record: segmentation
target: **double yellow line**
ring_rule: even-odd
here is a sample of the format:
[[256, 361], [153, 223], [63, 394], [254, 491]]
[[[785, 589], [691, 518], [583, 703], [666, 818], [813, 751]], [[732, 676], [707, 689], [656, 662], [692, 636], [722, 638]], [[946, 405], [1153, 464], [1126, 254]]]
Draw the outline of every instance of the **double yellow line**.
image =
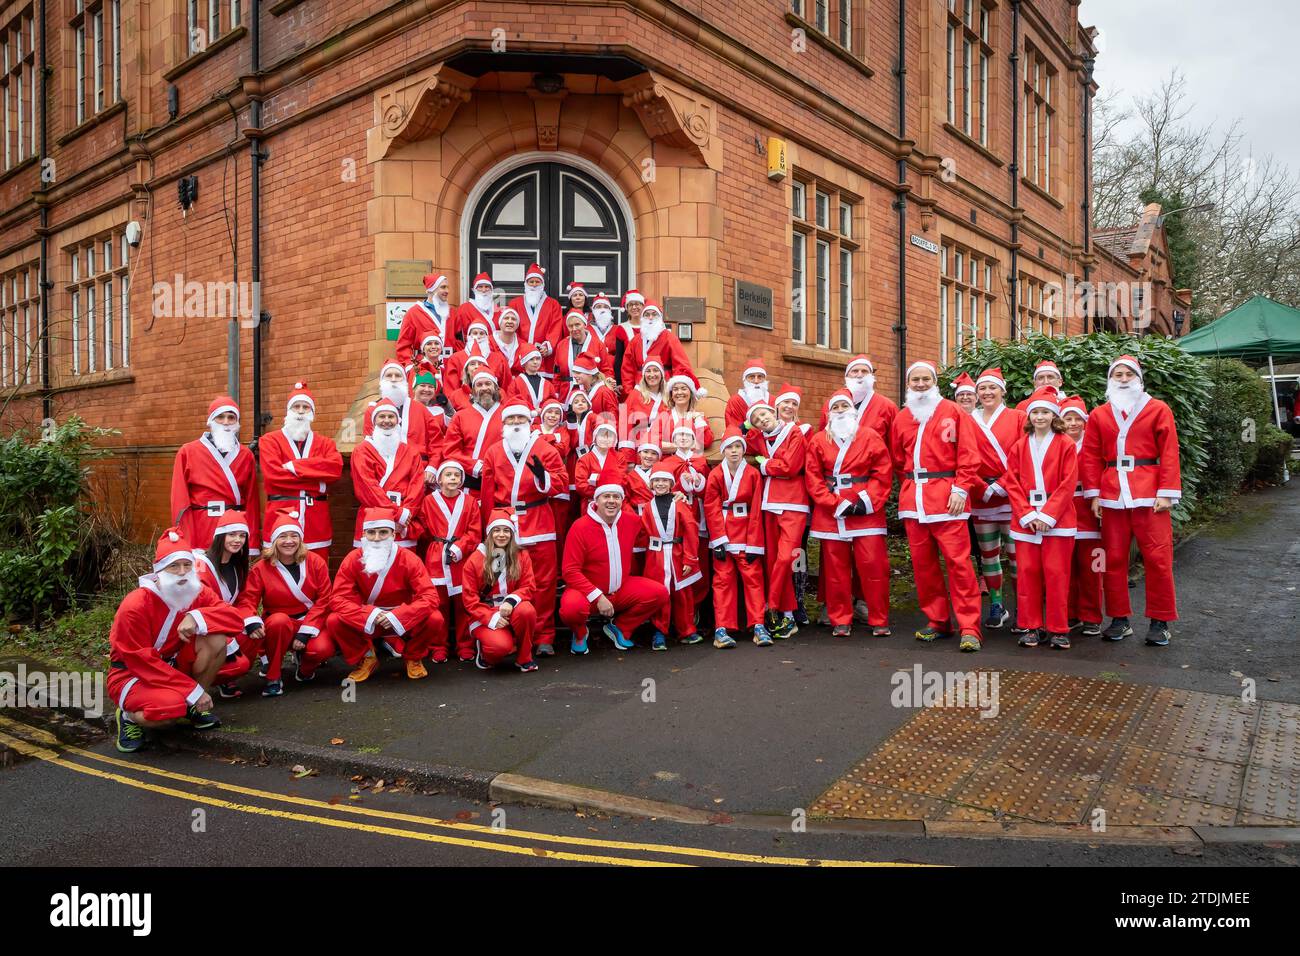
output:
[[[732, 852], [687, 846], [609, 840], [494, 827], [342, 803], [336, 804], [174, 772], [97, 753], [61, 742], [46, 731], [0, 716], [0, 725], [11, 733], [0, 732], [0, 742], [19, 753], [85, 775], [153, 793], [238, 812], [367, 833], [517, 855], [573, 862], [648, 867], [674, 867], [695, 865], [656, 857], [671, 856], [732, 863], [820, 867], [883, 867], [916, 865], [902, 863], [775, 856]], [[359, 817], [382, 820], [467, 834], [456, 836], [229, 801], [203, 793], [147, 782], [151, 777], [261, 800]], [[616, 856], [601, 852], [574, 852], [534, 845], [538, 843], [651, 856]], [[64, 758], [70, 757], [128, 770], [146, 777], [139, 779]], [[533, 841], [533, 845], [512, 843], [507, 840]]]

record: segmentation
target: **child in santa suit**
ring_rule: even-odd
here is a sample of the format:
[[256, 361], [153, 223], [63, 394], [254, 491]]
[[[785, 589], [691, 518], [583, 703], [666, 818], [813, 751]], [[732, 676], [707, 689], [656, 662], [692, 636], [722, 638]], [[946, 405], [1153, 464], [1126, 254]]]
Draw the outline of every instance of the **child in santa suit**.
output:
[[[428, 543], [424, 561], [432, 584], [438, 589], [440, 613], [447, 622], [454, 616], [457, 655], [461, 661], [473, 659], [473, 647], [468, 631], [468, 619], [460, 604], [464, 561], [480, 541], [481, 511], [477, 500], [463, 489], [465, 473], [463, 465], [455, 459], [446, 459], [437, 469], [437, 487], [423, 498], [419, 522], [423, 540]], [[432, 636], [432, 659], [435, 664], [448, 660], [447, 633], [440, 632]]]
[[753, 463], [763, 477], [762, 506], [764, 520], [765, 558], [769, 610], [768, 627], [774, 637], [784, 640], [799, 631], [794, 616], [796, 598], [793, 582], [793, 566], [803, 553], [802, 540], [809, 507], [804, 478], [806, 443], [803, 431], [795, 422], [780, 423], [773, 405], [760, 402], [750, 408], [747, 450], [754, 456]]
[[[343, 459], [331, 437], [311, 429], [315, 414], [315, 402], [305, 382], [296, 382], [289, 396], [283, 426], [262, 436], [259, 441], [259, 460], [267, 504], [261, 524], [264, 536], [269, 534], [272, 525], [282, 511], [293, 510], [300, 514], [307, 547], [328, 554], [333, 531], [327, 500], [327, 487], [342, 476]], [[269, 546], [269, 538], [261, 543]]]
[[1056, 390], [1045, 387], [1035, 392], [1026, 406], [1026, 436], [1010, 449], [1006, 473], [999, 479], [1012, 505], [1012, 534], [1018, 542], [1017, 620], [1021, 646], [1034, 647], [1040, 643], [1040, 630], [1046, 627], [1046, 638], [1053, 649], [1069, 649], [1068, 605], [1075, 530], [1074, 492], [1078, 481], [1077, 453], [1072, 442], [1064, 436]]
[[671, 598], [651, 618], [655, 631], [652, 640], [652, 651], [667, 650], [667, 636], [670, 628], [682, 644], [695, 644], [702, 640], [694, 625], [695, 596], [693, 587], [700, 579], [698, 526], [691, 507], [681, 500], [681, 494], [673, 492], [678, 480], [675, 471], [660, 465], [652, 470], [649, 483], [652, 496], [643, 507], [642, 520], [647, 536], [643, 576], [663, 583]]
[[[244, 511], [229, 510], [224, 513], [207, 550], [194, 551], [195, 569], [200, 583], [220, 596], [224, 603], [236, 607], [243, 592], [249, 573], [249, 524]], [[239, 699], [243, 693], [234, 682], [250, 670], [251, 662], [257, 659], [258, 635], [247, 636], [253, 629], [248, 627], [244, 635], [231, 637], [227, 647], [227, 659], [217, 674], [216, 691], [221, 699]], [[181, 650], [182, 658], [193, 653], [193, 645], [188, 645]]]
[[419, 537], [418, 517], [425, 492], [423, 457], [413, 444], [403, 443], [398, 430], [398, 411], [389, 400], [383, 399], [370, 407], [367, 415], [370, 432], [352, 453], [350, 467], [355, 497], [359, 506], [353, 544], [359, 548], [362, 538], [362, 514], [366, 508], [392, 507], [396, 515], [397, 543], [404, 548], [414, 547]]
[[[242, 631], [242, 614], [200, 583], [194, 569], [193, 549], [177, 528], [169, 528], [158, 541], [151, 573], [139, 579], [139, 587], [125, 598], [115, 613], [110, 632], [110, 664], [106, 681], [107, 690], [117, 705], [117, 750], [130, 754], [145, 746], [144, 728], [162, 727], [185, 717], [195, 729], [211, 729], [221, 725], [212, 711], [213, 701], [205, 687], [213, 682], [225, 662], [228, 640]], [[186, 662], [181, 662], [181, 649], [193, 646]]]
[[1106, 559], [1103, 582], [1106, 610], [1113, 618], [1102, 636], [1115, 642], [1133, 634], [1129, 619], [1131, 605], [1127, 580], [1130, 543], [1136, 537], [1145, 570], [1146, 616], [1150, 619], [1146, 642], [1150, 646], [1166, 646], [1170, 641], [1169, 623], [1177, 618], [1173, 565], [1171, 507], [1182, 498], [1178, 434], [1170, 406], [1145, 392], [1141, 365], [1133, 355], [1121, 355], [1109, 365], [1106, 403], [1092, 410], [1085, 435], [1082, 459], [1084, 494], [1090, 500], [1094, 514], [1100, 521]]
[[658, 444], [646, 441], [637, 447], [635, 463], [629, 468], [627, 478], [627, 505], [638, 515], [643, 514], [646, 505], [653, 495], [650, 485], [651, 476], [661, 460], [662, 454]]
[[572, 383], [570, 393], [571, 398], [575, 391], [582, 391], [586, 396], [592, 412], [604, 420], [618, 421], [619, 403], [613, 386], [600, 369], [597, 357], [589, 353], [585, 353], [576, 360], [571, 369]]
[[[1102, 607], [1102, 574], [1105, 551], [1101, 541], [1100, 522], [1093, 514], [1080, 480], [1074, 492], [1076, 527], [1073, 562], [1070, 583], [1070, 621], [1072, 628], [1078, 625], [1082, 637], [1097, 637], [1101, 635]], [[1088, 413], [1084, 400], [1078, 395], [1068, 397], [1061, 405], [1061, 416], [1067, 438], [1075, 444], [1076, 452], [1081, 455]]]
[[602, 422], [596, 425], [593, 432], [592, 443], [588, 450], [577, 459], [574, 471], [575, 490], [581, 507], [580, 514], [585, 512], [592, 500], [605, 472], [611, 465], [619, 476], [620, 483], [627, 487], [627, 468], [626, 461], [621, 451], [615, 447], [617, 442], [617, 428], [611, 423]]
[[[269, 545], [249, 574], [247, 583], [238, 603], [250, 640], [257, 642], [247, 650], [250, 661], [256, 654], [264, 663], [262, 673], [266, 680], [263, 696], [271, 697], [283, 695], [282, 664], [286, 652], [292, 650], [299, 661], [312, 640], [321, 638], [327, 622], [332, 588], [328, 563], [322, 555], [307, 548], [297, 514], [290, 512], [277, 515], [272, 526]], [[309, 679], [298, 672], [300, 682]]]
[[470, 618], [470, 633], [475, 649], [475, 665], [484, 671], [503, 663], [509, 655], [515, 654], [515, 664], [522, 673], [534, 672], [539, 668], [533, 659], [533, 639], [537, 624], [537, 612], [533, 603], [536, 587], [530, 555], [517, 544], [514, 516], [506, 508], [492, 511], [483, 540], [467, 558], [464, 569], [464, 607]]
[[992, 367], [981, 372], [975, 382], [977, 404], [971, 413], [978, 430], [976, 436], [981, 458], [979, 482], [970, 501], [973, 528], [979, 550], [981, 576], [989, 594], [990, 606], [983, 623], [986, 628], [998, 629], [1008, 622], [1011, 614], [1005, 609], [1002, 553], [1005, 549], [1008, 575], [1015, 570], [1016, 539], [1012, 537], [1011, 507], [1004, 490], [996, 479], [1006, 470], [1010, 448], [1023, 438], [1027, 415], [1023, 410], [1008, 408], [1004, 403], [1006, 384], [1000, 367]]
[[571, 520], [573, 482], [572, 477], [572, 459], [570, 453], [571, 434], [565, 424], [563, 403], [555, 398], [551, 398], [544, 403], [533, 426], [541, 440], [553, 446], [565, 464], [565, 470], [569, 477], [566, 489], [554, 495], [549, 501], [554, 516], [557, 539], [557, 553], [562, 553], [564, 537]]
[[827, 429], [809, 439], [804, 478], [813, 504], [811, 536], [821, 542], [821, 572], [833, 637], [849, 637], [853, 616], [853, 580], [855, 568], [861, 580], [873, 636], [888, 636], [890, 568], [887, 550], [885, 504], [892, 486], [893, 466], [884, 440], [874, 429], [860, 424], [850, 391], [842, 388], [831, 396]]
[[[698, 546], [701, 576], [694, 589], [695, 599], [703, 614], [711, 608], [709, 580], [710, 576], [711, 554], [707, 544], [708, 532], [703, 506], [703, 495], [709, 470], [706, 458], [698, 451], [696, 430], [688, 424], [683, 424], [672, 431], [673, 452], [664, 459], [664, 464], [677, 475], [677, 490], [682, 494], [696, 521], [700, 540]], [[697, 634], [698, 640], [704, 640]]]
[[746, 441], [739, 428], [730, 428], [724, 436], [721, 445], [722, 461], [708, 474], [703, 499], [712, 557], [712, 591], [715, 629], [713, 646], [720, 649], [734, 648], [736, 642], [727, 631], [738, 629], [738, 603], [743, 589], [746, 612], [754, 643], [760, 646], [771, 646], [772, 638], [764, 622], [765, 600], [762, 559], [764, 551], [762, 500], [763, 480], [757, 469], [745, 462]]
[[557, 397], [553, 383], [541, 374], [542, 355], [536, 346], [528, 346], [521, 358], [521, 372], [514, 377], [504, 399], [505, 404], [520, 404], [528, 407], [535, 417], [545, 403]]
[[210, 403], [204, 436], [180, 446], [174, 463], [170, 500], [171, 512], [183, 536], [197, 549], [206, 550], [212, 540], [214, 530], [226, 510], [252, 508], [250, 552], [256, 554], [261, 540], [256, 526], [258, 497], [256, 488], [257, 466], [253, 454], [239, 442], [239, 408], [229, 396], [219, 396]]
[[407, 677], [414, 680], [428, 676], [423, 661], [435, 634], [445, 634], [445, 624], [438, 606], [438, 596], [425, 566], [410, 548], [399, 547], [395, 537], [398, 526], [392, 508], [364, 507], [359, 515], [363, 543], [344, 558], [333, 583], [325, 641], [310, 641], [298, 670], [303, 679], [310, 679], [321, 662], [338, 653], [353, 669], [346, 679], [358, 683], [369, 678], [380, 664], [374, 644], [379, 641], [390, 654], [404, 658]]

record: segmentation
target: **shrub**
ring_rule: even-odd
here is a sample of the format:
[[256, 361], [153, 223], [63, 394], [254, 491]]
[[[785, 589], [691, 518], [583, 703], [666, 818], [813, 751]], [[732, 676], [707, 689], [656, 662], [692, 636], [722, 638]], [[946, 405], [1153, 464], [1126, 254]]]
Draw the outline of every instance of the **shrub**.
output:
[[1284, 467], [1290, 457], [1293, 444], [1293, 436], [1272, 424], [1267, 424], [1258, 430], [1256, 435], [1257, 457], [1250, 476], [1252, 480], [1265, 484], [1278, 485], [1282, 483]]
[[1219, 504], [1235, 494], [1254, 470], [1259, 449], [1258, 430], [1267, 423], [1271, 408], [1267, 385], [1254, 370], [1237, 360], [1206, 359], [1204, 363], [1210, 385], [1210, 401], [1203, 415], [1207, 429], [1207, 447], [1214, 451], [1208, 457], [1200, 491], [1203, 501]]

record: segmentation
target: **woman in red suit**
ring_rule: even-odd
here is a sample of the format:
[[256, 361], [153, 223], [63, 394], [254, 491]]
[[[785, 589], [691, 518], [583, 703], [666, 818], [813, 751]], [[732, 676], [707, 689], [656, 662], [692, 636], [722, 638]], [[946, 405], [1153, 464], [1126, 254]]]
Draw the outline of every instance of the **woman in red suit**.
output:
[[627, 427], [629, 438], [639, 444], [642, 440], [660, 443], [660, 436], [649, 432], [658, 422], [668, 405], [668, 392], [662, 365], [657, 359], [650, 359], [643, 367], [640, 381], [628, 393], [624, 403], [626, 411]]
[[492, 512], [483, 543], [467, 558], [463, 571], [463, 600], [470, 619], [470, 632], [476, 647], [476, 667], [485, 670], [503, 663], [510, 654], [515, 654], [515, 664], [521, 672], [533, 672], [539, 669], [532, 656], [532, 640], [538, 617], [532, 603], [535, 585], [530, 557], [517, 545], [513, 515], [504, 508]]
[[557, 553], [562, 553], [564, 539], [570, 519], [573, 461], [570, 456], [571, 434], [564, 420], [564, 406], [558, 398], [550, 398], [542, 405], [534, 428], [544, 440], [552, 444], [565, 462], [569, 478], [569, 488], [551, 498], [549, 505], [553, 513], [556, 529], [556, 541]]
[[[227, 510], [220, 519], [210, 545], [205, 551], [198, 550], [194, 552], [196, 574], [201, 584], [209, 588], [228, 605], [236, 606], [247, 582], [249, 558], [249, 525], [244, 511]], [[224, 699], [238, 699], [243, 693], [234, 682], [249, 670], [255, 655], [240, 652], [256, 645], [256, 631], [252, 631], [253, 638], [231, 639], [227, 646], [227, 661], [220, 669], [215, 682], [218, 695]], [[194, 652], [194, 643], [183, 643], [178, 660], [186, 659]]]

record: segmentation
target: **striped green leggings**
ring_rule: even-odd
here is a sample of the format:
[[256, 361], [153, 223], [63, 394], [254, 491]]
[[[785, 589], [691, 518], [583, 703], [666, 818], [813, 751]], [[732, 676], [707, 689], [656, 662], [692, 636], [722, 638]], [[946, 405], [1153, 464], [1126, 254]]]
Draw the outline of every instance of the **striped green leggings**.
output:
[[980, 555], [980, 571], [990, 592], [1000, 592], [1003, 585], [1003, 571], [1001, 557], [1001, 551], [1005, 548], [1007, 559], [1007, 573], [1014, 576], [1015, 572], [1015, 541], [1010, 536], [1010, 521], [992, 522], [977, 521], [973, 524]]

